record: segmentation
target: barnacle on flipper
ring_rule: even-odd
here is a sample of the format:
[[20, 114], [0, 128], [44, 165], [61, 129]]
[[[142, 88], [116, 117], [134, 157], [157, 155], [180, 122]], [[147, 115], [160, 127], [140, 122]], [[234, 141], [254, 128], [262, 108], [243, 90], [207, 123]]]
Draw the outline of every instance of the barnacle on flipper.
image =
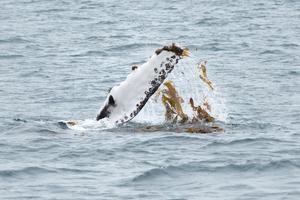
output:
[[213, 84], [208, 78], [207, 76], [206, 65], [207, 61], [202, 62], [198, 63], [198, 67], [200, 70], [200, 76], [199, 76], [202, 81], [207, 84], [210, 89], [212, 90], [214, 89]]

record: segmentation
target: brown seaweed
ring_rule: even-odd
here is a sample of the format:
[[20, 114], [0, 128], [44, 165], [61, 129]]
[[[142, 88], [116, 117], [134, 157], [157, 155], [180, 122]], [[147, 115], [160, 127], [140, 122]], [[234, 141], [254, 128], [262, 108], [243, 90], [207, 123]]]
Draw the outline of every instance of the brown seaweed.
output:
[[210, 115], [205, 109], [200, 106], [195, 106], [193, 98], [190, 98], [190, 104], [195, 114], [194, 121], [200, 120], [201, 121], [210, 122], [214, 122], [215, 118]]
[[200, 63], [199, 62], [198, 66], [200, 69], [200, 78], [203, 82], [207, 84], [210, 89], [213, 90], [214, 88], [212, 82], [208, 79], [207, 74], [206, 65], [207, 61], [205, 61]]
[[180, 97], [173, 84], [171, 81], [166, 81], [163, 85], [167, 88], [164, 90], [164, 94], [162, 96], [162, 102], [166, 109], [166, 111], [165, 116], [167, 121], [173, 120], [173, 122], [177, 122], [178, 116], [181, 118], [181, 122], [184, 122], [188, 120], [188, 118], [187, 114], [185, 114], [181, 105], [183, 103], [183, 99]]

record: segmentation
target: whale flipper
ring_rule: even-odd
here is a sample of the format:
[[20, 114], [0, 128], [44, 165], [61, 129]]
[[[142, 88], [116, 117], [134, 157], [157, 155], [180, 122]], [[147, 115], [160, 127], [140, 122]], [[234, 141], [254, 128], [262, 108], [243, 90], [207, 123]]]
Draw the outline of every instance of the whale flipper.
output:
[[136, 116], [141, 110], [145, 105], [151, 96], [156, 92], [159, 87], [164, 81], [169, 73], [173, 70], [174, 67], [178, 62], [181, 59], [185, 56], [188, 56], [188, 50], [180, 48], [174, 44], [164, 47], [163, 48], [156, 50], [154, 55], [145, 63], [139, 67], [134, 69], [127, 77], [125, 80], [118, 85], [113, 87], [110, 91], [103, 105], [98, 114], [96, 119], [99, 120], [104, 118], [108, 118], [112, 120], [118, 124], [126, 122], [130, 120]]

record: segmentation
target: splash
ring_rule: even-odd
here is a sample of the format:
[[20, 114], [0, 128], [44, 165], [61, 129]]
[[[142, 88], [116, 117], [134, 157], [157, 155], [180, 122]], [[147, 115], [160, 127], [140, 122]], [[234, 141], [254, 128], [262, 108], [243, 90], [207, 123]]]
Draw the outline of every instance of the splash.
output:
[[149, 123], [155, 123], [159, 124], [167, 122], [183, 124], [184, 123], [197, 124], [201, 123], [203, 125], [210, 124], [211, 128], [215, 122], [226, 123], [227, 114], [224, 100], [218, 89], [211, 79], [208, 78], [208, 72], [207, 61], [197, 62], [192, 58], [181, 61], [179, 67], [174, 70], [169, 79], [164, 82], [164, 83], [155, 94], [153, 98], [136, 120], [140, 122]]
[[[184, 55], [190, 57], [185, 59], [179, 60], [178, 65], [163, 82], [136, 117], [129, 124], [125, 123], [120, 126], [132, 128], [131, 124], [134, 124], [133, 131], [144, 131], [148, 132], [159, 131], [186, 132], [191, 133], [199, 133], [218, 132], [223, 130], [219, 124], [226, 123], [227, 114], [224, 100], [216, 85], [208, 76], [209, 68], [207, 65], [207, 61], [199, 61], [192, 55]], [[88, 130], [93, 129], [97, 130], [110, 129], [117, 125], [108, 119], [103, 119], [97, 122], [95, 120], [73, 121], [67, 121], [66, 123], [68, 127], [77, 130]]]

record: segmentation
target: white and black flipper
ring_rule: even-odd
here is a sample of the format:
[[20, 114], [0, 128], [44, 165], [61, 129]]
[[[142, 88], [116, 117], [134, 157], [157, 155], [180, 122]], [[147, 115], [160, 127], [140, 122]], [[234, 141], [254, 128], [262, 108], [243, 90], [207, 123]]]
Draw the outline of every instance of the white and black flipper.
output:
[[104, 118], [108, 118], [118, 124], [120, 124], [128, 121], [135, 117], [141, 110], [150, 98], [157, 90], [177, 63], [181, 59], [185, 56], [188, 56], [188, 50], [180, 48], [174, 44], [170, 46], [166, 46], [161, 49], [156, 50], [155, 54], [144, 64], [136, 68], [129, 74], [125, 80], [118, 85], [113, 87], [110, 91], [103, 105], [98, 114], [96, 119], [99, 120]]

